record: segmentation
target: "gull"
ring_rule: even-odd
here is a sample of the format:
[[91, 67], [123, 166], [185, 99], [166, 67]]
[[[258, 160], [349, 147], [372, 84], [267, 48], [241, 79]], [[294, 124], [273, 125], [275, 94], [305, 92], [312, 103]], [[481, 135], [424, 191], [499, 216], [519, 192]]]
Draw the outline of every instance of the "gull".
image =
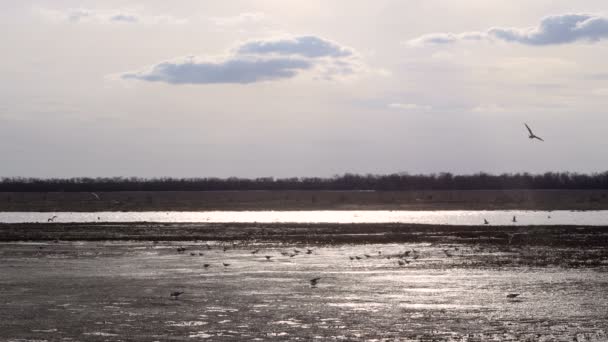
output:
[[541, 141], [545, 141], [543, 139], [539, 137], [534, 134], [529, 126], [525, 123], [524, 124], [527, 129], [529, 133], [529, 138], [532, 139], [537, 139]]
[[230, 264], [228, 263], [223, 263], [223, 266], [226, 267], [230, 266]]
[[257, 249], [253, 251], [252, 250], [251, 254], [257, 254], [259, 251], [259, 249]]
[[46, 221], [48, 222], [54, 222], [54, 219], [58, 217], [59, 216], [55, 215], [53, 216]]
[[401, 266], [404, 266], [405, 264], [405, 262], [401, 260], [398, 260], [398, 264]]
[[518, 297], [521, 294], [515, 293], [510, 293], [509, 295], [508, 293], [506, 297], [508, 298], [512, 298], [510, 299]]
[[516, 223], [517, 221], [515, 214], [512, 219], [512, 222]]
[[91, 192], [91, 195], [94, 197], [98, 200], [100, 200], [100, 196], [96, 193], [95, 192]]
[[175, 299], [179, 298], [177, 297], [184, 293], [183, 291], [175, 291], [171, 293], [170, 296], [171, 297], [174, 299]]
[[210, 265], [211, 264], [207, 264], [207, 263], [203, 265], [204, 268], [208, 268]]
[[313, 252], [313, 250], [312, 249], [308, 249], [307, 247], [307, 251], [306, 254], [312, 254]]
[[321, 278], [322, 277], [317, 277], [310, 280], [311, 287], [317, 287], [315, 286], [319, 283], [318, 282]]
[[484, 224], [486, 224], [486, 225], [490, 223], [488, 222], [487, 219], [484, 218]]
[[351, 261], [355, 259], [355, 257], [351, 256], [349, 256], [349, 258]]
[[269, 260], [273, 257], [271, 256], [267, 255], [265, 256], [266, 260]]

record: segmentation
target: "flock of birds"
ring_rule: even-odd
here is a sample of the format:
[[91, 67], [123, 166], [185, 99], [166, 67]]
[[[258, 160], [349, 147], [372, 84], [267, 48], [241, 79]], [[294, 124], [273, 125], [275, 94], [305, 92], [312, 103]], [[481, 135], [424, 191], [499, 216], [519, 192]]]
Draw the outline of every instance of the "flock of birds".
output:
[[[397, 264], [400, 266], [406, 266], [420, 258], [421, 254], [417, 249], [412, 249], [397, 253], [384, 255], [379, 251], [375, 255], [368, 254], [349, 256], [350, 261], [375, 258], [397, 259]], [[279, 253], [283, 256], [288, 256], [292, 258], [298, 255], [305, 254], [309, 255], [314, 253], [314, 249], [307, 248], [305, 253], [297, 249], [293, 249], [293, 252], [282, 251]], [[309, 280], [310, 288], [316, 288], [322, 278], [323, 277], [316, 277]], [[174, 291], [170, 293], [170, 298], [177, 300], [179, 296], [185, 293], [184, 291]], [[512, 301], [521, 294], [517, 293], [510, 293], [506, 295], [508, 300]], [[184, 247], [178, 247], [177, 250], [178, 254], [183, 254], [187, 249]], [[203, 256], [205, 253], [197, 252], [190, 252], [190, 256]], [[452, 257], [451, 251], [448, 249], [443, 249], [444, 254], [448, 257]], [[271, 255], [264, 255], [266, 261], [270, 261], [274, 257]], [[261, 249], [256, 249], [250, 252], [253, 255], [260, 253]], [[210, 264], [206, 263], [202, 265], [205, 269], [211, 266]], [[226, 267], [230, 266], [230, 263], [223, 262], [222, 265]], [[225, 245], [223, 248], [223, 252], [225, 252], [229, 249]], [[458, 251], [459, 247], [454, 247], [454, 251]], [[207, 249], [211, 249], [211, 246], [206, 245]]]
[[[279, 253], [284, 256], [288, 256], [292, 258], [298, 255], [303, 254], [309, 255], [313, 253], [314, 249], [306, 248], [306, 252], [303, 253], [301, 250], [295, 249], [291, 252], [283, 251]], [[316, 288], [317, 285], [322, 278], [323, 277], [316, 277], [309, 280], [311, 288]], [[177, 300], [179, 296], [185, 293], [184, 291], [174, 291], [170, 293], [170, 298]], [[186, 252], [187, 248], [179, 246], [176, 250], [178, 254], [182, 254]], [[204, 253], [200, 252], [190, 252], [190, 256], [204, 256]], [[253, 256], [260, 252], [260, 249], [256, 249], [250, 252]], [[273, 256], [271, 255], [263, 255], [267, 261], [270, 261]], [[222, 264], [224, 267], [228, 267], [232, 264], [224, 262]], [[211, 266], [211, 264], [205, 263], [202, 267], [207, 268]], [[227, 251], [229, 247], [223, 246], [223, 252]], [[211, 246], [207, 245], [206, 246], [207, 249], [211, 249]]]

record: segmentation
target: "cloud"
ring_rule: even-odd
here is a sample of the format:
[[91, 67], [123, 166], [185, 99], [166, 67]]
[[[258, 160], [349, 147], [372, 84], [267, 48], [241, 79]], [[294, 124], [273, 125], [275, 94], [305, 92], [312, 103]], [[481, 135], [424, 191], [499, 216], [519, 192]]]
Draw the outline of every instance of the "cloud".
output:
[[135, 79], [147, 81], [155, 81], [173, 84], [203, 84], [226, 83], [239, 83], [244, 84], [262, 81], [290, 78], [294, 77], [300, 71], [309, 69], [313, 67], [313, 62], [301, 59], [283, 58], [259, 59], [237, 56], [217, 62], [198, 61], [192, 57], [158, 64], [146, 71], [134, 73], [126, 73], [121, 76], [125, 79]]
[[138, 17], [134, 15], [124, 14], [115, 14], [109, 18], [109, 20], [114, 21], [132, 23], [139, 21], [139, 19]]
[[315, 36], [300, 36], [296, 37], [248, 41], [237, 46], [225, 57], [213, 59], [193, 56], [162, 62], [139, 71], [123, 73], [120, 77], [124, 79], [131, 79], [154, 82], [162, 82], [172, 84], [208, 84], [227, 83], [246, 84], [258, 82], [293, 78], [306, 71], [316, 74], [316, 78], [328, 79], [355, 74], [364, 68], [354, 50]]
[[243, 44], [238, 48], [237, 53], [242, 54], [266, 54], [289, 55], [296, 55], [313, 58], [320, 57], [344, 57], [352, 55], [352, 51], [348, 48], [342, 47], [335, 43], [313, 36], [302, 36], [298, 37], [274, 40], [263, 40], [253, 41]]
[[437, 33], [427, 34], [409, 41], [408, 43], [412, 45], [437, 44], [446, 44], [465, 41], [495, 40], [509, 42], [514, 42], [534, 46], [553, 45], [571, 43], [578, 41], [584, 41], [595, 42], [604, 39], [608, 39], [608, 17], [591, 14], [564, 14], [544, 17], [538, 26], [526, 28], [508, 28], [494, 27], [485, 31], [477, 32], [451, 33]]
[[129, 10], [118, 9], [110, 10], [97, 10], [82, 8], [75, 8], [63, 10], [58, 10], [43, 8], [36, 8], [35, 11], [38, 15], [45, 19], [56, 22], [85, 23], [99, 23], [110, 24], [114, 23], [133, 24], [137, 23], [156, 24], [183, 24], [187, 22], [187, 19], [173, 17], [164, 15], [160, 16], [152, 16], [139, 14]]

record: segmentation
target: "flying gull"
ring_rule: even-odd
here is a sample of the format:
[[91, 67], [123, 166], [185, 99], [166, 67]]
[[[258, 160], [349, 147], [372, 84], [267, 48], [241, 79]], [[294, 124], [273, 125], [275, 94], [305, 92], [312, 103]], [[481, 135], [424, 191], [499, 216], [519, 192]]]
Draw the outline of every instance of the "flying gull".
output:
[[545, 141], [543, 139], [533, 133], [530, 127], [525, 123], [524, 124], [527, 129], [529, 133], [529, 138], [532, 139], [537, 139], [541, 141]]

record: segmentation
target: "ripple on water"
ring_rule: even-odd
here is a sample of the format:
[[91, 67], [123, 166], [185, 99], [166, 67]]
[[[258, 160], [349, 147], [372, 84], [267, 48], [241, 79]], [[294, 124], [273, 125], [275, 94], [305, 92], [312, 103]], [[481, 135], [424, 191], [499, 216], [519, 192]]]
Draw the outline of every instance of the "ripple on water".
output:
[[212, 337], [215, 335], [207, 334], [209, 333], [202, 331], [198, 331], [200, 332], [196, 332], [189, 335], [189, 338], [198, 338], [207, 339]]
[[239, 311], [239, 310], [235, 308], [223, 307], [215, 306], [211, 306], [206, 308], [206, 312], [235, 312]]
[[181, 327], [187, 327], [200, 326], [208, 324], [207, 322], [201, 321], [183, 321], [179, 322], [171, 321], [166, 321], [165, 323], [170, 326]]
[[119, 336], [116, 334], [109, 333], [103, 332], [89, 332], [85, 333], [82, 334], [86, 335], [93, 336], [99, 336], [108, 337]]

